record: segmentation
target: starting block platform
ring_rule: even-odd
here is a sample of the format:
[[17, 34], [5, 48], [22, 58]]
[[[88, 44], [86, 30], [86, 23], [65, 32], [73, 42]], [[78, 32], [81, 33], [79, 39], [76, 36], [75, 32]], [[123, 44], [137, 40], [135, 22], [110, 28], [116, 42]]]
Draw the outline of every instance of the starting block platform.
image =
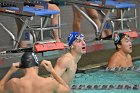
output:
[[138, 31], [126, 31], [128, 32], [123, 32], [128, 35], [132, 38], [138, 38], [139, 36], [137, 32]]
[[[38, 33], [40, 33], [39, 35], [41, 40], [45, 39], [43, 37], [43, 32], [49, 30], [58, 29], [59, 31], [60, 32], [59, 27], [60, 29], [60, 11], [52, 10], [48, 10], [50, 9], [45, 8], [47, 6], [48, 2], [38, 1], [40, 2], [39, 4], [33, 3], [32, 2], [33, 6], [31, 4], [31, 7], [29, 2], [29, 4], [24, 2], [25, 1], [18, 1], [2, 0], [4, 1], [0, 1], [0, 15], [8, 16], [13, 17], [19, 20], [22, 24], [22, 26], [17, 37], [17, 41], [16, 39], [16, 35], [15, 37], [12, 32], [7, 29], [5, 25], [0, 22], [0, 27], [1, 25], [3, 29], [9, 34], [13, 41], [13, 47], [14, 49], [18, 49], [19, 44], [24, 31], [25, 30], [28, 28], [31, 28], [29, 29], [32, 34], [33, 32], [34, 41], [37, 41], [36, 38], [34, 31], [41, 31]], [[58, 24], [55, 26], [47, 26], [48, 24], [48, 19], [52, 18], [54, 14], [58, 14]], [[30, 26], [29, 21], [32, 21], [35, 16], [41, 17], [40, 18], [40, 23], [38, 28], [31, 27], [31, 24]], [[35, 7], [35, 5], [42, 5], [43, 3], [44, 8], [39, 8]], [[62, 33], [58, 33], [60, 34]]]
[[64, 44], [61, 42], [50, 42], [46, 43], [48, 42], [44, 43], [45, 42], [41, 43], [43, 42], [38, 42], [34, 44], [34, 51], [37, 52], [51, 51], [56, 50], [63, 50], [64, 48]]
[[122, 31], [118, 30], [113, 32], [113, 37], [111, 38], [114, 38], [115, 34], [119, 33], [123, 33], [128, 35], [132, 38], [138, 38], [139, 36], [138, 31], [137, 33], [136, 29], [123, 29], [125, 30], [120, 30]]

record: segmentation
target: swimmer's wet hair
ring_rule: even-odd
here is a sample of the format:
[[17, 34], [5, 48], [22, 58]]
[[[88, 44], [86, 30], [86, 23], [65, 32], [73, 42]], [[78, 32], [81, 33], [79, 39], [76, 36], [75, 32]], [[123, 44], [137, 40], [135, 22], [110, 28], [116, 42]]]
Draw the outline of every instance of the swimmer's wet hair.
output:
[[28, 68], [36, 66], [40, 65], [39, 64], [37, 56], [36, 57], [35, 53], [31, 52], [26, 52], [22, 55], [21, 60], [21, 62], [19, 67], [22, 68]]
[[114, 38], [114, 43], [116, 47], [116, 49], [118, 49], [117, 46], [117, 44], [120, 44], [121, 46], [121, 41], [125, 36], [129, 37], [129, 35], [123, 33], [119, 33], [115, 35]]
[[114, 44], [116, 45], [121, 42], [121, 41], [125, 36], [129, 37], [129, 35], [123, 33], [119, 33], [115, 36], [114, 37]]

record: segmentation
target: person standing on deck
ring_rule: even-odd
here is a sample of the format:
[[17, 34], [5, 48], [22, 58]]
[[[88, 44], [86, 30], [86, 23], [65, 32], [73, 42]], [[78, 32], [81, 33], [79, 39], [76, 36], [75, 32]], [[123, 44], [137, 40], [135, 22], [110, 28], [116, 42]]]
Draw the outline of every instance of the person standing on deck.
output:
[[114, 41], [114, 43], [116, 47], [116, 52], [113, 54], [108, 63], [108, 68], [121, 67], [129, 67], [133, 66], [132, 59], [131, 55], [129, 54], [132, 53], [132, 44], [129, 36], [123, 33], [120, 33], [116, 35]]
[[75, 76], [75, 74], [77, 69], [77, 65], [79, 61], [80, 60], [82, 55], [86, 53], [86, 44], [84, 40], [84, 35], [79, 33], [80, 32], [72, 32], [68, 37], [68, 44], [70, 49], [68, 53], [62, 55], [57, 61], [54, 68], [58, 75], [61, 76], [64, 81], [68, 84], [70, 84], [73, 79]]
[[[20, 65], [12, 66], [11, 68], [2, 80], [4, 89], [2, 93], [69, 93], [70, 89], [68, 85], [62, 80], [60, 76], [57, 75], [50, 62], [50, 61], [43, 60], [41, 63], [42, 67], [43, 65], [47, 71], [51, 73], [54, 78], [50, 77], [45, 78], [38, 76], [38, 67], [39, 65], [37, 57], [34, 53], [30, 52], [25, 52], [22, 57]], [[13, 78], [8, 81], [9, 77], [10, 79], [11, 74], [15, 72], [19, 68], [24, 70], [25, 71], [25, 75], [23, 77], [19, 78]], [[0, 86], [2, 86], [1, 84]]]
[[[100, 20], [99, 15], [96, 9], [84, 7], [80, 7], [80, 9], [86, 12], [86, 13], [91, 19], [92, 20], [95, 22], [98, 27], [99, 31], [101, 27], [101, 25], [102, 25]], [[81, 22], [83, 18], [81, 17], [83, 17], [81, 13], [73, 6], [72, 9], [73, 7], [73, 31], [75, 31], [80, 32], [81, 30]], [[101, 39], [108, 39], [112, 38], [112, 32], [109, 30], [106, 30], [102, 31], [101, 35]]]
[[[44, 1], [48, 2], [48, 8], [48, 9], [53, 10], [60, 11], [59, 7], [55, 4], [49, 3], [49, 1], [52, 1], [50, 0], [41, 0]], [[53, 33], [55, 41], [57, 42], [61, 42], [59, 35], [59, 30], [57, 29], [53, 29]], [[56, 25], [58, 25], [59, 21], [58, 19], [60, 14], [56, 14], [52, 16], [54, 17], [51, 19], [51, 23], [55, 26]], [[17, 26], [17, 33], [18, 35], [20, 31], [23, 24], [23, 22], [17, 18], [15, 18], [15, 19]], [[26, 41], [23, 37], [23, 40], [20, 41], [20, 47], [22, 48], [26, 48], [27, 46]], [[44, 8], [44, 7], [39, 5], [35, 5], [36, 8]], [[29, 0], [25, 0], [27, 1]]]

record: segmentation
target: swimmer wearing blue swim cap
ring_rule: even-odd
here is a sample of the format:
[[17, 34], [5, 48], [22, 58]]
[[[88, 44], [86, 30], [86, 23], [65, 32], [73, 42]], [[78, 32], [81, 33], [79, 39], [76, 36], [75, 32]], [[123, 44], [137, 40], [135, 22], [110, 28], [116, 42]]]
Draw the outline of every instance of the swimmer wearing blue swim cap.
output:
[[80, 32], [74, 32], [70, 33], [67, 39], [68, 41], [68, 45], [71, 46], [73, 42], [77, 39], [84, 39], [84, 35], [79, 33]]
[[70, 48], [68, 52], [64, 54], [59, 58], [58, 59], [56, 63], [55, 68], [54, 68], [58, 75], [60, 75], [67, 84], [70, 84], [72, 81], [74, 79], [77, 68], [77, 65], [82, 56], [82, 55], [86, 53], [86, 44], [84, 40], [84, 35], [78, 32], [73, 32], [69, 34], [67, 39], [68, 41], [69, 48]]

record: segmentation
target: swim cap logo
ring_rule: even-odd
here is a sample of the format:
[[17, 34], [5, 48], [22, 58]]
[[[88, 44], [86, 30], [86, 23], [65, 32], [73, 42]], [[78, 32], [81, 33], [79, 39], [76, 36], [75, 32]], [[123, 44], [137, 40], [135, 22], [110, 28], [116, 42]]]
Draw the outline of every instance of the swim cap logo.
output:
[[38, 58], [37, 57], [33, 52], [32, 55], [34, 58], [36, 63], [39, 64], [38, 62]]
[[74, 40], [79, 39], [83, 39], [84, 37], [84, 35], [79, 33], [80, 32], [71, 32], [73, 33], [69, 34], [68, 39], [67, 38], [69, 46], [71, 46], [71, 44], [72, 44]]
[[84, 37], [84, 35], [82, 34], [78, 35], [76, 35], [75, 38], [78, 39], [83, 39]]
[[68, 40], [69, 42], [70, 43], [73, 37], [73, 34], [70, 34], [68, 38], [70, 39]]
[[120, 39], [119, 35], [116, 35], [115, 38], [115, 43], [118, 43]]

